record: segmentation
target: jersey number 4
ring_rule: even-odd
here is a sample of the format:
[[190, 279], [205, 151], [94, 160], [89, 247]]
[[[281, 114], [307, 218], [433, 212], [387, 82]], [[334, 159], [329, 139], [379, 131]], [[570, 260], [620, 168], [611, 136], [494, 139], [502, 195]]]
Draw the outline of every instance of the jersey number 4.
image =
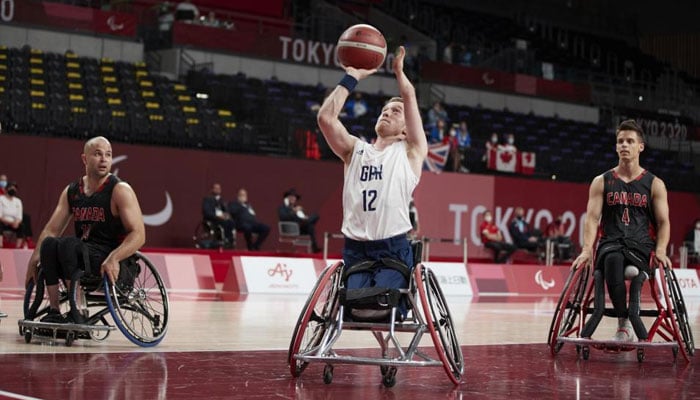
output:
[[627, 227], [630, 223], [629, 209], [626, 207], [625, 207], [621, 218], [622, 221]]
[[375, 211], [376, 209], [375, 203], [377, 196], [377, 191], [375, 190], [364, 190], [362, 191], [363, 197], [363, 211]]

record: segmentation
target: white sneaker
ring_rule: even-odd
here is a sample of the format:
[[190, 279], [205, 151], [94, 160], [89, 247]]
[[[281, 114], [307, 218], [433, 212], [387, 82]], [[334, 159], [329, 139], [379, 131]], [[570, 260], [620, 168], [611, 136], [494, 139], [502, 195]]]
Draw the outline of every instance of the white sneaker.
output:
[[619, 327], [613, 338], [614, 341], [632, 342], [636, 340], [635, 336], [634, 331], [629, 320], [627, 320], [623, 325]]

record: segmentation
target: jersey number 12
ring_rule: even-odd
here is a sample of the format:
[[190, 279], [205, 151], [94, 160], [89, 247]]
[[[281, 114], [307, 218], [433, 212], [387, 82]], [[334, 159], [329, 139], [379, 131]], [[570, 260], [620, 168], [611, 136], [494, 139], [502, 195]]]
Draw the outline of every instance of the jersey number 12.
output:
[[374, 211], [376, 210], [376, 206], [374, 204], [376, 200], [377, 196], [377, 191], [375, 190], [364, 190], [362, 191], [363, 197], [363, 211]]

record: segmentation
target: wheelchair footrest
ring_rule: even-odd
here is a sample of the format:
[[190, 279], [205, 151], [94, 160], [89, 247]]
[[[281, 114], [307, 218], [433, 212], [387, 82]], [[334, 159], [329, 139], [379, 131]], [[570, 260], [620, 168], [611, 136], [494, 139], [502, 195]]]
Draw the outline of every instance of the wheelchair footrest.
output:
[[108, 332], [117, 329], [113, 326], [103, 325], [93, 325], [69, 323], [52, 323], [28, 320], [19, 320], [18, 324], [23, 333], [28, 332], [37, 337], [46, 337], [58, 339], [65, 339], [69, 333], [73, 334], [76, 338], [87, 339], [91, 339], [91, 332]]
[[631, 341], [627, 342], [623, 341], [607, 340], [600, 340], [581, 338], [558, 337], [556, 342], [563, 343], [570, 343], [579, 346], [587, 346], [602, 350], [618, 352], [616, 351], [630, 351], [639, 348], [665, 347], [677, 349], [679, 346], [677, 342], [661, 342], [639, 341]]

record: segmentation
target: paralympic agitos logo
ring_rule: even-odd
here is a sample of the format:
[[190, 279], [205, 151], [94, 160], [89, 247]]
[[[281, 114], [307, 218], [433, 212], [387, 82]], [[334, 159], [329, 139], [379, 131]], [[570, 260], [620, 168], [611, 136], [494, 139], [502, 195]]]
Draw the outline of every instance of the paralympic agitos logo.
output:
[[[153, 214], [143, 215], [144, 224], [152, 226], [159, 226], [164, 224], [168, 222], [172, 216], [173, 210], [173, 206], [171, 198], [168, 191], [164, 191], [166, 203], [163, 209], [158, 212]], [[113, 158], [112, 166], [113, 166], [122, 161], [126, 160], [128, 156], [122, 155]], [[113, 170], [113, 175], [118, 176], [119, 168]]]

